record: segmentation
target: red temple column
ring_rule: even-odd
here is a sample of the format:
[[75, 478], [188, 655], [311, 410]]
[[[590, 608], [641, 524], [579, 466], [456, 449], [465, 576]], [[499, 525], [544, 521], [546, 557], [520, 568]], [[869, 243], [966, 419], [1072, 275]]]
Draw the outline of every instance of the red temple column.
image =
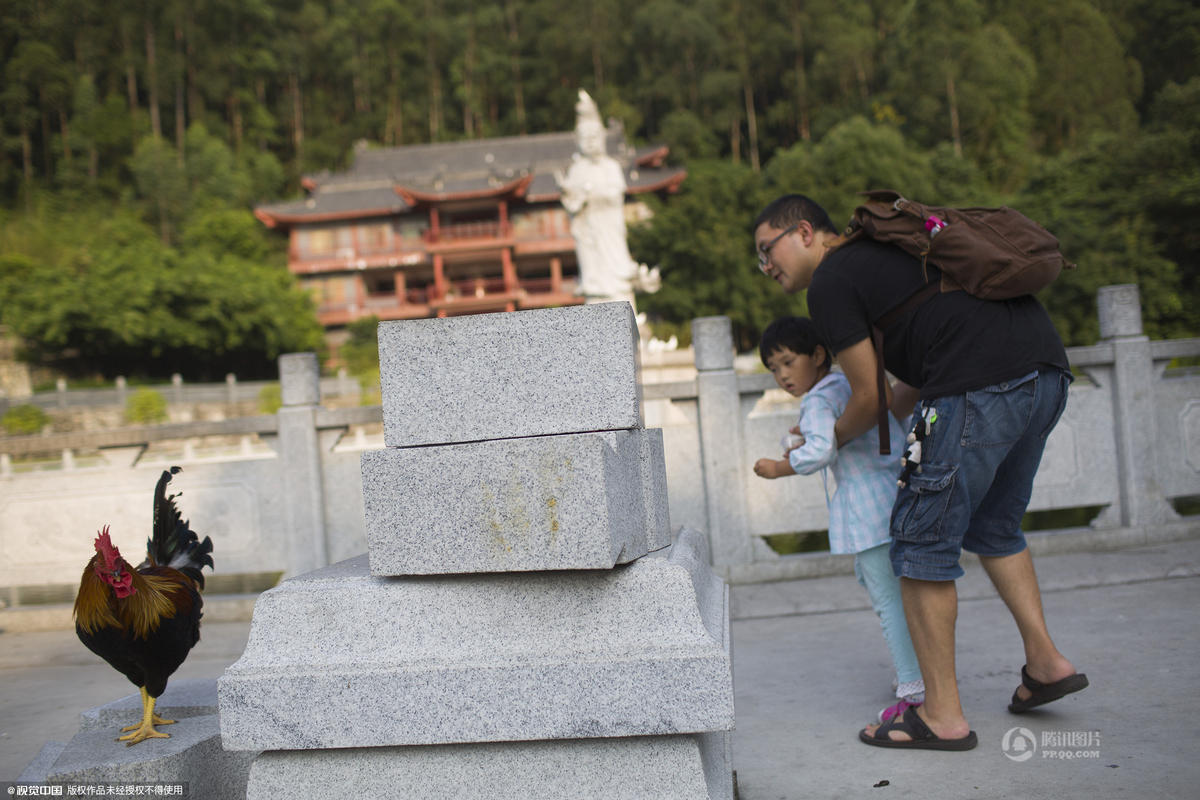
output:
[[441, 299], [445, 297], [447, 292], [446, 278], [444, 272], [443, 255], [439, 253], [433, 255], [434, 291], [434, 299]]
[[398, 305], [402, 306], [407, 304], [407, 298], [406, 275], [402, 269], [396, 269], [394, 273], [394, 288], [396, 300]]
[[552, 257], [550, 261], [550, 270], [551, 292], [558, 293], [562, 291], [562, 263], [560, 257]]
[[359, 273], [354, 275], [353, 280], [355, 298], [354, 304], [355, 318], [366, 308], [366, 288], [363, 274]]
[[512, 258], [511, 247], [506, 246], [502, 249], [501, 253], [503, 269], [503, 278], [506, 291], [515, 291], [518, 287], [517, 277], [515, 267]]

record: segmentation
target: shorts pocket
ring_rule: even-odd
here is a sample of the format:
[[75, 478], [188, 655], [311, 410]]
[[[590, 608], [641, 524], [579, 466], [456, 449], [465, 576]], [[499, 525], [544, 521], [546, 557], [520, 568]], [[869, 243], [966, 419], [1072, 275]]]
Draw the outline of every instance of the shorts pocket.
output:
[[[1040, 438], [1045, 439], [1055, 427], [1063, 414], [1067, 403], [1069, 387], [1074, 377], [1069, 373], [1061, 371], [1058, 375], [1058, 384], [1060, 392], [1060, 396], [1054, 413], [1048, 425], [1047, 424], [1040, 434]], [[1051, 381], [1051, 376], [1044, 373], [1041, 377], [1048, 385]]]
[[907, 486], [899, 490], [891, 522], [891, 534], [895, 540], [912, 543], [930, 543], [940, 539], [951, 501], [958, 465], [924, 464], [919, 472], [915, 472], [909, 477]]
[[965, 394], [965, 413], [962, 443], [963, 447], [984, 447], [1009, 445], [1020, 439], [1027, 432], [1034, 411], [1038, 382], [1038, 373], [1033, 373], [1021, 380], [1002, 383]]

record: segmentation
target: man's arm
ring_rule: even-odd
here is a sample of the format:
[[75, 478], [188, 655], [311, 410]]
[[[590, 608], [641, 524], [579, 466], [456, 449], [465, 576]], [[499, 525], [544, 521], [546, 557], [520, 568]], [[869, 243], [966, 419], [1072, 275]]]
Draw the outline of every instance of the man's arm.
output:
[[902, 421], [912, 413], [920, 397], [920, 390], [898, 380], [892, 386], [893, 395], [890, 407], [892, 414], [898, 421]]
[[877, 361], [872, 341], [869, 337], [837, 353], [837, 358], [850, 385], [852, 393], [844, 411], [835, 424], [836, 443], [839, 448], [876, 426], [878, 418]]

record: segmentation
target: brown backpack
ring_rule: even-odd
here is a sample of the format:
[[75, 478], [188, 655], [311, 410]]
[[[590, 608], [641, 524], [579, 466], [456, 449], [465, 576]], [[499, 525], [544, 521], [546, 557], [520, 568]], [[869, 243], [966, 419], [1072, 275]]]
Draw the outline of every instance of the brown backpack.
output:
[[931, 263], [943, 273], [940, 282], [930, 282], [873, 322], [873, 338], [877, 360], [877, 388], [879, 392], [879, 453], [890, 454], [883, 356], [883, 331], [907, 312], [940, 291], [963, 290], [982, 299], [1002, 300], [1034, 293], [1050, 284], [1062, 270], [1076, 267], [1061, 254], [1057, 239], [1034, 221], [1010, 208], [955, 208], [927, 205], [908, 200], [891, 189], [862, 192], [868, 201], [856, 208], [838, 246], [865, 237], [895, 245], [921, 260], [923, 268]]

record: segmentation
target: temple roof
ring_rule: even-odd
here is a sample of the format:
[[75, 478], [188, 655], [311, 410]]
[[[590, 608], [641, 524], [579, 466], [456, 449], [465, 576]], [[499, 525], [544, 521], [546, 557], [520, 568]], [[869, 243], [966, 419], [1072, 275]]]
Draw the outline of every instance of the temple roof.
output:
[[[306, 176], [302, 182], [311, 191], [307, 199], [257, 206], [255, 215], [269, 226], [408, 213], [414, 203], [434, 203], [494, 196], [523, 197], [532, 202], [552, 202], [560, 196], [554, 172], [566, 172], [577, 151], [575, 133], [565, 132], [396, 147], [371, 147], [361, 144], [356, 148], [353, 166], [340, 173], [323, 172]], [[662, 144], [636, 149], [627, 144], [621, 123], [612, 119], [607, 130], [607, 152], [624, 167], [629, 194], [660, 190], [675, 191], [686, 175], [683, 169], [662, 166], [668, 150]]]

